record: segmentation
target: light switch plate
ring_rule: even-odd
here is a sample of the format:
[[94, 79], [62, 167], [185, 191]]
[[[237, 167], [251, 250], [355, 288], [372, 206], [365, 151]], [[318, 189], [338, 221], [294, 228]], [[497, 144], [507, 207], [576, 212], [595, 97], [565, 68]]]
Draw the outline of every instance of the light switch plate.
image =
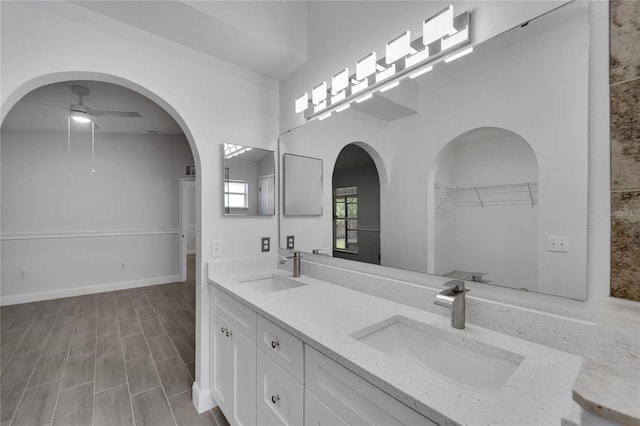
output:
[[264, 252], [269, 252], [270, 250], [270, 238], [268, 237], [262, 237], [261, 240], [261, 251]]

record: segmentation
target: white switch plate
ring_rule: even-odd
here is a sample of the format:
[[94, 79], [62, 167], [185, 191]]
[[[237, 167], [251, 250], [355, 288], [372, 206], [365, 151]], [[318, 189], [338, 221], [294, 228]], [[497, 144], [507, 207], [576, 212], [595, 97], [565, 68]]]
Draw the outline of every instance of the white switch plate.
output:
[[568, 252], [568, 236], [548, 236], [548, 252]]
[[212, 257], [218, 257], [222, 256], [221, 249], [222, 251], [222, 241], [220, 240], [213, 240], [211, 243], [211, 249]]

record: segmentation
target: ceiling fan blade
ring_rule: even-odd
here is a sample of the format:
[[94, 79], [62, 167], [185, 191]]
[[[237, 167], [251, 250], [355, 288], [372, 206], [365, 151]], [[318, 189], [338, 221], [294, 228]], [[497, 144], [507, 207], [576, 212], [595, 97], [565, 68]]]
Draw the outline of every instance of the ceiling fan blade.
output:
[[106, 116], [121, 117], [125, 117], [138, 118], [142, 116], [137, 112], [116, 111], [102, 110], [91, 110], [90, 113], [91, 115], [99, 117]]
[[22, 101], [24, 101], [44, 106], [52, 108], [61, 109], [63, 109], [70, 112], [70, 108], [62, 106], [50, 104], [48, 103], [35, 100], [26, 98], [23, 98]]

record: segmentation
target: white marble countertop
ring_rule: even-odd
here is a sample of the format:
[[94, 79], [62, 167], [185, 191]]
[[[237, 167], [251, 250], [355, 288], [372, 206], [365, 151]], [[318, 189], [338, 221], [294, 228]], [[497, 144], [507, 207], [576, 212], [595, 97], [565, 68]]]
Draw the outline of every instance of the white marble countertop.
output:
[[595, 334], [585, 354], [584, 360], [574, 387], [573, 397], [585, 410], [623, 424], [640, 424], [640, 303], [628, 300], [610, 297], [604, 306], [597, 324]]
[[[208, 281], [330, 358], [438, 424], [485, 425], [559, 425], [571, 399], [571, 391], [580, 367], [581, 358], [552, 348], [502, 334], [467, 323], [466, 330], [451, 329], [449, 318], [304, 276], [292, 279], [289, 272], [274, 269], [223, 275], [210, 274]], [[413, 365], [401, 362], [355, 339], [349, 335], [395, 316], [402, 316], [450, 333], [452, 340], [464, 340], [474, 346], [488, 346], [515, 354], [524, 360], [503, 387], [496, 391], [480, 391], [454, 383], [427, 369], [418, 369]], [[240, 281], [250, 278], [266, 277], [274, 273], [279, 274], [306, 285], [269, 293], [259, 293]]]

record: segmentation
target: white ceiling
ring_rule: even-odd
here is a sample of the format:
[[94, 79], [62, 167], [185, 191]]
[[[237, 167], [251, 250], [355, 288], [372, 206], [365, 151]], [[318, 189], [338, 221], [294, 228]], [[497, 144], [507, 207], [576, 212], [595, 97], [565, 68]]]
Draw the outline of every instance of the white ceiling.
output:
[[254, 71], [264, 76], [278, 80], [284, 78], [303, 64], [307, 58], [307, 1], [186, 1], [171, 0], [121, 1], [70, 1], [77, 6], [116, 20], [184, 46]]
[[93, 110], [130, 111], [138, 112], [142, 117], [137, 118], [104, 116], [94, 118], [100, 128], [98, 132], [145, 134], [150, 130], [159, 134], [170, 135], [183, 134], [182, 130], [171, 116], [165, 110], [149, 99], [138, 93], [117, 85], [102, 82], [90, 81], [75, 81], [54, 84], [41, 87], [29, 93], [9, 111], [2, 125], [3, 130], [61, 131], [67, 132], [67, 118], [69, 105], [78, 103], [78, 96], [72, 93], [71, 86], [77, 84], [88, 87], [91, 95], [84, 97], [84, 104]]

